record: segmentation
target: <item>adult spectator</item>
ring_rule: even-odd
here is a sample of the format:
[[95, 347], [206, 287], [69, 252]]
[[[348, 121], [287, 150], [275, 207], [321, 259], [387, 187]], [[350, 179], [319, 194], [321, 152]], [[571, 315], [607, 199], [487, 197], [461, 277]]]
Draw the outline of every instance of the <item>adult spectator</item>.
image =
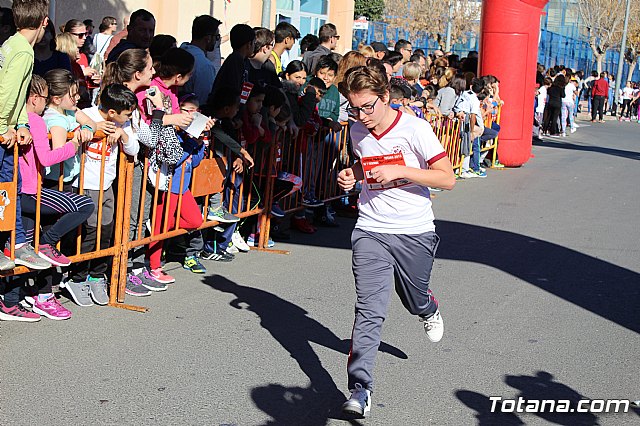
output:
[[148, 50], [154, 62], [154, 67], [159, 64], [160, 59], [169, 49], [177, 47], [177, 42], [176, 38], [171, 35], [165, 34], [159, 34], [154, 36]]
[[48, 21], [42, 40], [34, 45], [34, 66], [33, 73], [43, 77], [47, 71], [58, 68], [72, 71], [72, 67], [70, 58], [67, 54], [56, 50], [56, 34], [54, 25], [52, 21]]
[[410, 42], [404, 39], [399, 39], [396, 43], [393, 50], [402, 54], [402, 60], [403, 64], [409, 61], [413, 51], [412, 46]]
[[438, 49], [433, 52], [434, 61], [435, 60], [444, 57], [444, 54], [442, 50]]
[[609, 84], [606, 79], [607, 74], [606, 72], [602, 72], [599, 79], [594, 82], [593, 87], [591, 93], [593, 99], [592, 104], [592, 108], [591, 113], [592, 117], [591, 122], [596, 122], [596, 113], [599, 117], [599, 122], [604, 122], [603, 118], [604, 110], [605, 100], [608, 95], [609, 89]]
[[132, 13], [129, 24], [127, 27], [127, 33], [126, 38], [122, 39], [113, 49], [109, 54], [106, 63], [114, 62], [120, 54], [124, 51], [131, 48], [140, 48], [145, 49], [149, 48], [155, 33], [155, 26], [156, 22], [154, 16], [148, 10], [140, 9]]
[[384, 56], [383, 62], [388, 62], [392, 68], [393, 76], [402, 76], [402, 69], [403, 61], [402, 63], [403, 57], [400, 52], [393, 51], [389, 51], [385, 57]]
[[220, 36], [219, 27], [222, 22], [209, 15], [202, 15], [197, 17], [193, 20], [192, 27], [192, 36], [190, 42], [184, 42], [180, 47], [193, 55], [195, 59], [195, 63], [191, 77], [181, 90], [184, 93], [194, 93], [201, 106], [205, 104], [216, 77], [216, 70], [212, 61], [206, 56], [208, 52], [212, 52], [220, 40]]
[[410, 57], [410, 62], [414, 62], [421, 66], [423, 73], [426, 72], [427, 68], [427, 61], [425, 56], [417, 53], [413, 53]]
[[289, 23], [285, 22], [280, 22], [276, 27], [274, 32], [275, 38], [275, 43], [268, 61], [264, 63], [264, 67], [274, 72], [278, 76], [283, 70], [282, 57], [285, 52], [289, 52], [292, 48], [297, 40], [301, 37], [300, 33], [296, 27]]
[[86, 29], [86, 33], [85, 42], [81, 49], [80, 47], [80, 52], [84, 54], [87, 58], [90, 64], [96, 50], [94, 43], [94, 31], [95, 27], [92, 19], [87, 19], [83, 21]]
[[100, 55], [101, 59], [104, 61], [106, 55], [106, 51], [117, 27], [117, 22], [116, 18], [109, 16], [103, 18], [101, 23], [99, 26], [99, 33], [95, 34], [93, 38], [93, 42], [96, 51], [95, 55]]
[[330, 55], [335, 48], [340, 37], [337, 33], [337, 29], [335, 25], [331, 23], [326, 23], [319, 28], [318, 37], [320, 41], [320, 45], [313, 51], [306, 51], [303, 56], [302, 61], [307, 67], [311, 75], [314, 74], [316, 65], [321, 56]]
[[357, 51], [367, 58], [374, 58], [376, 57], [376, 53], [374, 49], [369, 45], [365, 45], [363, 43], [361, 47], [360, 45]]
[[383, 43], [375, 41], [371, 43], [371, 46], [375, 52], [375, 57], [380, 60], [382, 60], [386, 54], [387, 54], [388, 50], [387, 46]]
[[307, 34], [301, 39], [300, 44], [300, 51], [301, 57], [306, 52], [315, 50], [319, 46], [320, 42], [319, 38], [315, 35], [311, 34]]
[[14, 22], [12, 10], [9, 8], [4, 7], [0, 7], [0, 46], [11, 36], [17, 32], [16, 27]]

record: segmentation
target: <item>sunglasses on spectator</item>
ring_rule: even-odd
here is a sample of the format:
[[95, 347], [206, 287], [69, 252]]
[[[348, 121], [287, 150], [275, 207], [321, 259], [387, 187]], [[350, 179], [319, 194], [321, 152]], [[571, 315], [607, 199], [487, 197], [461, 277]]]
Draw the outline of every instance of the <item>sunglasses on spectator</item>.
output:
[[75, 33], [71, 32], [72, 35], [76, 36], [80, 39], [82, 39], [89, 35], [89, 33], [88, 32], [82, 33]]
[[340, 35], [336, 35], [332, 37], [336, 38], [338, 41], [340, 39]]

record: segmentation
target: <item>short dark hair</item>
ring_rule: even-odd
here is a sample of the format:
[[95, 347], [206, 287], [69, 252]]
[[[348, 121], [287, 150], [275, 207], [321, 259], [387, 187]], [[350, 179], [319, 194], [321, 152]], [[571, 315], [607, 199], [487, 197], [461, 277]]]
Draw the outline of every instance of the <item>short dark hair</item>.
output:
[[328, 41], [333, 37], [337, 35], [337, 29], [335, 25], [331, 23], [327, 23], [323, 25], [319, 29], [318, 33], [318, 37], [321, 43], [324, 43]]
[[132, 27], [136, 25], [136, 23], [139, 19], [145, 21], [155, 20], [155, 19], [154, 15], [150, 12], [144, 9], [138, 9], [131, 14], [128, 27]]
[[262, 95], [265, 95], [266, 98], [266, 89], [259, 85], [254, 85], [249, 94], [248, 99], [254, 98], [254, 97]]
[[391, 84], [390, 86], [389, 93], [390, 99], [401, 99], [406, 97], [402, 86], [395, 84]]
[[255, 54], [261, 49], [265, 46], [272, 44], [274, 41], [274, 33], [270, 30], [266, 28], [262, 27], [254, 27], [255, 36], [255, 40], [253, 53]]
[[307, 84], [316, 88], [323, 91], [326, 91], [327, 89], [326, 85], [323, 80], [317, 77], [312, 77], [308, 82]]
[[83, 22], [85, 26], [90, 27], [95, 27], [95, 26], [92, 19], [86, 19], [81, 22]]
[[294, 60], [290, 62], [289, 63], [283, 72], [281, 77], [284, 78], [284, 74], [286, 74], [290, 75], [298, 72], [304, 70], [307, 74], [308, 72], [306, 66], [302, 61], [298, 60]]
[[100, 108], [104, 110], [114, 109], [118, 114], [125, 110], [131, 110], [135, 109], [138, 102], [135, 94], [125, 86], [121, 84], [110, 84], [101, 89], [100, 96]]
[[284, 121], [288, 121], [291, 117], [291, 110], [287, 104], [285, 103], [280, 107], [280, 111], [276, 117], [275, 116], [275, 121], [280, 122]]
[[408, 41], [404, 39], [399, 39], [396, 43], [394, 47], [394, 51], [399, 52], [400, 52], [401, 49], [405, 48], [409, 45], [411, 45], [412, 44]]
[[13, 0], [12, 11], [14, 22], [17, 30], [24, 29], [35, 29], [41, 26], [43, 20], [48, 16], [49, 10], [49, 0]]
[[409, 61], [419, 63], [420, 59], [425, 58], [425, 56], [417, 53], [413, 53], [410, 57]]
[[256, 35], [254, 30], [249, 25], [243, 24], [237, 24], [230, 30], [230, 43], [233, 50], [236, 50], [248, 43], [255, 40]]
[[241, 94], [239, 90], [230, 86], [225, 86], [220, 87], [213, 93], [209, 97], [207, 103], [215, 111], [220, 110], [226, 107], [230, 107], [235, 105], [239, 102]]
[[275, 43], [282, 43], [287, 37], [291, 37], [295, 40], [300, 39], [301, 35], [297, 28], [291, 24], [287, 22], [280, 22], [276, 27], [274, 32], [275, 36]]
[[337, 73], [338, 68], [338, 64], [334, 61], [331, 55], [326, 55], [321, 57], [320, 57], [316, 64], [315, 68], [313, 71], [314, 75], [318, 70], [325, 68], [328, 68], [336, 73]]
[[481, 78], [473, 78], [471, 82], [471, 87], [470, 87], [473, 92], [477, 94], [481, 92], [486, 86], [485, 81]]
[[306, 34], [299, 43], [300, 45], [301, 54], [307, 51], [313, 51], [319, 46], [320, 42], [319, 38], [316, 36], [312, 34]]
[[272, 87], [267, 87], [266, 92], [265, 99], [262, 106], [268, 107], [272, 106], [276, 108], [281, 107], [286, 101], [284, 93], [280, 90], [276, 88]]
[[383, 43], [376, 41], [375, 41], [370, 44], [370, 45], [374, 50], [376, 52], [388, 52], [388, 47]]
[[158, 60], [166, 52], [177, 44], [177, 40], [171, 35], [163, 34], [159, 34], [154, 36], [149, 47], [149, 52], [151, 56], [154, 61]]
[[222, 22], [209, 15], [201, 15], [194, 18], [192, 25], [192, 40], [196, 40], [201, 39], [209, 35], [215, 35], [218, 29]]
[[157, 74], [160, 78], [169, 78], [179, 74], [184, 76], [190, 73], [193, 69], [195, 60], [192, 54], [187, 51], [180, 48], [174, 47], [166, 51], [159, 59], [158, 66], [156, 70]]
[[403, 57], [401, 53], [397, 51], [390, 51], [386, 53], [384, 58], [383, 59], [384, 61], [388, 61], [392, 66], [392, 67], [396, 65], [399, 62], [403, 60]]

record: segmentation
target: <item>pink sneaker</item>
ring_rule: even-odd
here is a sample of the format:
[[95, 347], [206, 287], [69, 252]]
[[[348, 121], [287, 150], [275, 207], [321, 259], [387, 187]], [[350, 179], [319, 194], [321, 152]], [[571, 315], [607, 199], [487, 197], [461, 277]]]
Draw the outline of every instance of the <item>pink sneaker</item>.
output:
[[0, 320], [7, 321], [34, 322], [40, 321], [41, 317], [37, 314], [29, 311], [24, 308], [19, 304], [11, 307], [6, 307], [2, 301], [0, 301]]
[[40, 301], [38, 296], [35, 296], [32, 310], [36, 313], [46, 317], [53, 320], [63, 320], [70, 319], [72, 315], [70, 311], [61, 305], [54, 295], [52, 295], [44, 301]]
[[151, 277], [156, 281], [163, 284], [168, 284], [173, 283], [175, 282], [175, 278], [168, 274], [164, 272], [162, 268], [160, 267], [161, 268], [152, 269], [150, 272]]
[[39, 256], [53, 265], [62, 267], [71, 265], [71, 261], [64, 255], [58, 251], [56, 247], [49, 244], [41, 244], [38, 249], [38, 254]]

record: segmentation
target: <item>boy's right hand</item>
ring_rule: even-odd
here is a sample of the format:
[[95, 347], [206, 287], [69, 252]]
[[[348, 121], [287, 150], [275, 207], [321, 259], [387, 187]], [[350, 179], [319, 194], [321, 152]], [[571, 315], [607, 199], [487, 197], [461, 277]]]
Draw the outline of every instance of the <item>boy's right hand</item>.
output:
[[11, 148], [15, 144], [16, 132], [14, 129], [9, 128], [7, 132], [5, 134], [1, 135], [3, 139], [2, 144], [7, 146], [7, 148]]
[[252, 168], [254, 165], [254, 161], [250, 154], [243, 148], [241, 151], [241, 153], [245, 162], [248, 164], [248, 168]]
[[339, 172], [338, 177], [338, 184], [341, 189], [347, 192], [353, 189], [356, 183], [355, 174], [351, 168], [347, 168]]

